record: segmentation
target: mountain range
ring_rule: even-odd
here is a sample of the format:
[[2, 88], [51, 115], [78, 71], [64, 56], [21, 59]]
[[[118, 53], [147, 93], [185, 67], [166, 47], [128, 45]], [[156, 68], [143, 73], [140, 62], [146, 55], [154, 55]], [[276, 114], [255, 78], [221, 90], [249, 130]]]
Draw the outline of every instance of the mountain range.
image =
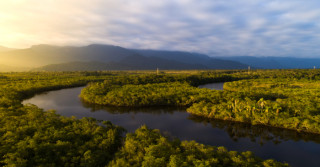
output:
[[[4, 64], [12, 66], [33, 68], [33, 70], [46, 71], [78, 71], [91, 69], [94, 70], [137, 70], [166, 69], [239, 69], [246, 68], [247, 65], [237, 62], [229, 60], [224, 60], [211, 58], [208, 56], [195, 53], [184, 52], [164, 51], [135, 50], [109, 45], [102, 45], [95, 44], [82, 47], [68, 47], [70, 46], [63, 47], [47, 45], [38, 45], [25, 49], [18, 49], [0, 52], [0, 64]], [[159, 55], [163, 55], [165, 57], [157, 56]], [[152, 55], [156, 52], [156, 56]]]
[[13, 49], [1, 46], [0, 47], [0, 52], [3, 52], [13, 50]]
[[232, 57], [218, 57], [221, 59], [226, 60], [230, 60], [238, 62], [249, 65], [249, 66], [254, 67], [261, 69], [310, 69], [315, 67], [318, 68], [320, 67], [320, 59], [318, 58], [306, 58], [286, 57], [262, 57], [242, 56], [236, 56]]
[[270, 69], [312, 68], [320, 65], [320, 59], [316, 58], [273, 57], [260, 57], [244, 56], [222, 57], [218, 57], [218, 55], [209, 56], [204, 54], [179, 51], [149, 50], [133, 49], [129, 49], [117, 46], [109, 45], [94, 44], [82, 47], [66, 46], [37, 45], [24, 49], [12, 49], [4, 47], [0, 47], [0, 65], [0, 71], [21, 71], [25, 70], [40, 71], [85, 71], [108, 70], [137, 70], [172, 69], [182, 70], [183, 69], [245, 69], [251, 66], [251, 68]]

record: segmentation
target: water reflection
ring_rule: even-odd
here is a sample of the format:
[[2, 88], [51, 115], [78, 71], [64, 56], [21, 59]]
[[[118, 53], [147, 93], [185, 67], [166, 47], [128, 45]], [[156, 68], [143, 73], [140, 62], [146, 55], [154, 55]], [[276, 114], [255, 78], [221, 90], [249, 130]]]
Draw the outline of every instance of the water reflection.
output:
[[88, 117], [92, 117], [101, 120], [108, 120], [117, 125], [124, 127], [128, 132], [132, 132], [136, 129], [145, 124], [151, 128], [159, 129], [168, 136], [173, 136], [183, 140], [194, 140], [201, 143], [217, 146], [226, 146], [229, 150], [244, 151], [253, 151], [256, 155], [266, 159], [271, 158], [281, 161], [285, 161], [294, 166], [318, 166], [320, 163], [319, 157], [320, 153], [319, 135], [316, 135], [281, 129], [262, 126], [252, 126], [248, 124], [225, 121], [205, 119], [188, 114], [184, 109], [174, 108], [155, 107], [149, 108], [129, 108], [109, 107], [89, 104], [82, 102], [78, 97], [82, 88], [74, 88], [54, 91], [38, 95], [23, 102], [24, 104], [31, 103], [36, 105], [46, 110], [51, 109], [57, 110], [57, 113], [64, 116], [76, 116], [77, 118]]
[[284, 129], [271, 127], [260, 125], [253, 125], [245, 123], [236, 122], [219, 120], [209, 119], [193, 115], [191, 115], [187, 118], [195, 122], [200, 123], [206, 124], [204, 125], [210, 124], [213, 128], [217, 128], [222, 129], [227, 132], [232, 140], [236, 142], [241, 138], [249, 138], [253, 142], [257, 142], [262, 145], [267, 142], [271, 141], [275, 144], [279, 144], [286, 141], [290, 140], [297, 141], [301, 140], [306, 141], [310, 141], [320, 143], [320, 139], [319, 135], [315, 134], [302, 132], [298, 132], [293, 130]]
[[[191, 114], [187, 116], [187, 120], [191, 120], [196, 123], [200, 123], [206, 126], [210, 125], [212, 128], [217, 129], [224, 130], [234, 142], [238, 142], [240, 138], [248, 138], [252, 142], [258, 143], [261, 145], [271, 141], [275, 144], [279, 144], [286, 141], [290, 140], [297, 141], [301, 140], [306, 141], [312, 141], [320, 144], [320, 139], [319, 135], [310, 133], [299, 132], [292, 130], [271, 127], [260, 125], [253, 125], [245, 123], [236, 122], [220, 120], [204, 118]], [[119, 107], [105, 106], [87, 103], [81, 100], [83, 107], [90, 109], [91, 112], [97, 112], [102, 111], [106, 112], [110, 114], [128, 114], [147, 113], [152, 115], [173, 114], [176, 112], [180, 112], [185, 113], [185, 109], [181, 108], [171, 107], [151, 107], [135, 108]]]
[[163, 114], [172, 114], [175, 112], [185, 112], [185, 109], [183, 108], [171, 107], [164, 106], [158, 107], [122, 107], [106, 106], [89, 103], [86, 102], [81, 99], [80, 99], [82, 106], [88, 109], [90, 109], [91, 112], [104, 111], [105, 111], [111, 114], [115, 114], [134, 113], [146, 113], [158, 115]]
[[220, 82], [218, 83], [213, 83], [197, 86], [200, 88], [205, 88], [217, 90], [223, 90], [223, 88], [224, 82]]

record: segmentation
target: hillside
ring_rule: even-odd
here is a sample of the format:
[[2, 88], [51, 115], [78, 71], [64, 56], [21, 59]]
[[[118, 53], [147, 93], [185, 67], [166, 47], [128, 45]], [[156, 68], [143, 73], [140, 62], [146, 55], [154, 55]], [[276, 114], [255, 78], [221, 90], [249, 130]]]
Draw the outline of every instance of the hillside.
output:
[[198, 65], [193, 65], [185, 64], [173, 61], [169, 61], [164, 59], [156, 58], [148, 58], [141, 56], [137, 55], [135, 56], [130, 56], [119, 62], [110, 62], [106, 63], [102, 62], [72, 62], [57, 64], [51, 64], [44, 66], [32, 69], [32, 71], [92, 71], [115, 70], [154, 70], [158, 68], [161, 69], [172, 69], [176, 70], [191, 69], [208, 69], [204, 66]]
[[[210, 56], [195, 53], [168, 51], [148, 51], [153, 54], [150, 54], [143, 50], [135, 50], [109, 45], [102, 45], [94, 44], [89, 46], [80, 47], [64, 46], [38, 45], [25, 49], [20, 49], [0, 52], [0, 64], [4, 64], [12, 66], [30, 67], [37, 68], [34, 70], [44, 70], [48, 69], [56, 71], [66, 70], [77, 71], [80, 69], [108, 70], [131, 69], [137, 70], [154, 69], [158, 68], [163, 69], [239, 69], [246, 68], [248, 66], [234, 61], [215, 59], [208, 57]], [[101, 64], [96, 64], [97, 61]]]
[[67, 63], [55, 64], [51, 64], [44, 66], [32, 69], [32, 71], [90, 71], [109, 70], [131, 70], [133, 69], [125, 65], [118, 63], [110, 63], [92, 62], [69, 62]]
[[140, 50], [134, 49], [132, 50], [144, 56], [149, 57], [154, 57], [161, 58], [174, 61], [177, 61], [188, 64], [198, 64], [206, 67], [209, 69], [242, 69], [247, 68], [247, 64], [246, 66], [245, 63], [240, 63], [236, 61], [230, 60], [224, 60], [210, 57], [207, 55], [196, 53], [185, 52], [179, 51], [171, 51], [151, 50]]
[[34, 66], [32, 67], [42, 66], [50, 64], [64, 63], [68, 62], [81, 61], [101, 61], [103, 62], [118, 61], [124, 58], [124, 57], [136, 54], [132, 52], [120, 47], [108, 45], [91, 45], [83, 47], [75, 47], [67, 46], [63, 47], [47, 45], [36, 45], [26, 49], [22, 49], [5, 52], [0, 53], [0, 64], [6, 64], [14, 66]]
[[0, 47], [0, 52], [11, 51], [9, 50], [14, 50], [14, 49], [1, 46]]
[[[305, 58], [283, 57], [262, 57], [244, 56], [222, 57], [211, 57], [205, 54], [177, 51], [154, 50], [128, 49], [118, 46], [95, 44], [86, 46], [81, 47], [67, 46], [37, 45], [24, 49], [12, 49], [4, 47], [0, 47], [0, 64], [4, 65], [0, 67], [0, 71], [19, 71], [34, 68], [34, 70], [64, 71], [95, 70], [125, 70], [129, 69], [134, 70], [146, 70], [159, 68], [162, 69], [246, 69], [249, 65], [253, 68], [268, 69], [293, 69], [314, 68], [312, 67], [320, 68], [320, 58]], [[22, 68], [9, 68], [11, 67], [24, 67]]]
[[125, 58], [121, 61], [120, 62], [124, 64], [127, 64], [135, 69], [142, 70], [154, 69], [158, 68], [163, 69], [173, 69], [178, 70], [178, 69], [182, 70], [187, 69], [208, 69], [208, 67], [204, 65], [198, 64], [190, 64], [179, 62], [180, 61], [169, 60], [157, 57], [147, 57], [139, 55], [133, 55], [135, 56], [130, 56]]
[[239, 62], [245, 64], [247, 64], [254, 67], [264, 69], [308, 69], [312, 68], [316, 65], [316, 68], [320, 68], [320, 59], [318, 58], [305, 58], [285, 57], [261, 57], [241, 56], [236, 56], [232, 57], [219, 57], [219, 59], [230, 60]]

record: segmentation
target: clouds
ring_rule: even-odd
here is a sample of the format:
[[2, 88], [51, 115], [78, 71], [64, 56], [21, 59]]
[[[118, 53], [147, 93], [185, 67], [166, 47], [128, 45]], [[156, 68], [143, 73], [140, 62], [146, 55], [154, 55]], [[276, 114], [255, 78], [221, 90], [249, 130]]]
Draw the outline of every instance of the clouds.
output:
[[15, 0], [7, 2], [0, 2], [0, 44], [15, 47], [27, 47], [31, 45], [43, 43], [59, 45], [84, 45], [92, 43], [102, 43], [118, 45], [133, 48], [180, 50], [206, 53], [214, 55], [245, 55], [268, 56], [320, 56], [320, 50], [318, 46], [320, 42], [320, 2], [313, 0], [308, 1], [288, 0], [259, 0], [235, 0], [231, 1], [219, 0], [163, 0], [159, 1], [141, 0], [132, 1], [128, 0], [67, 0]]

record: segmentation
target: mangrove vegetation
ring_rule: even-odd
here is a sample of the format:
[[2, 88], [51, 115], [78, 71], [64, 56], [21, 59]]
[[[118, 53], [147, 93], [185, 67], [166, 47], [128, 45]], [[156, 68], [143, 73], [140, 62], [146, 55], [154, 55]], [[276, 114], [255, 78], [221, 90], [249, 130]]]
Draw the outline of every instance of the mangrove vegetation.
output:
[[[215, 98], [225, 97], [223, 92], [196, 88], [197, 85], [213, 82], [233, 81], [252, 78], [242, 71], [201, 71], [167, 72], [158, 76], [148, 71], [140, 72], [131, 71], [127, 72], [41, 72], [19, 73], [0, 73], [0, 166], [288, 166], [288, 164], [270, 160], [264, 160], [254, 156], [251, 151], [243, 152], [229, 151], [223, 147], [208, 146], [192, 141], [181, 141], [177, 139], [170, 139], [157, 130], [153, 130], [143, 126], [134, 133], [129, 133], [124, 136], [126, 130], [106, 120], [96, 120], [92, 118], [86, 118], [78, 119], [74, 117], [69, 118], [58, 115], [53, 110], [45, 111], [33, 105], [21, 105], [22, 100], [42, 92], [72, 87], [83, 86], [90, 83], [88, 87], [84, 89], [81, 95], [84, 99], [95, 103], [99, 101], [109, 105], [134, 106], [165, 105], [175, 105], [191, 107], [198, 103], [205, 102], [209, 103], [208, 96]], [[126, 95], [138, 97], [134, 101]], [[110, 99], [107, 103], [99, 98]], [[126, 98], [127, 102], [123, 102], [120, 98]]]
[[[266, 71], [237, 72], [221, 74], [207, 72], [189, 76], [183, 75], [177, 75], [173, 77], [169, 77], [164, 74], [160, 75], [136, 76], [133, 78], [130, 76], [123, 78], [114, 78], [98, 83], [91, 83], [82, 91], [80, 96], [86, 102], [105, 105], [118, 106], [138, 107], [145, 106], [176, 106], [185, 107], [188, 112], [195, 115], [203, 117], [265, 125], [268, 126], [284, 128], [307, 132], [320, 133], [320, 116], [319, 112], [320, 108], [319, 98], [320, 86], [318, 82], [320, 70], [264, 70]], [[229, 81], [224, 86], [224, 90], [222, 91], [197, 88], [199, 84], [221, 81]]]

